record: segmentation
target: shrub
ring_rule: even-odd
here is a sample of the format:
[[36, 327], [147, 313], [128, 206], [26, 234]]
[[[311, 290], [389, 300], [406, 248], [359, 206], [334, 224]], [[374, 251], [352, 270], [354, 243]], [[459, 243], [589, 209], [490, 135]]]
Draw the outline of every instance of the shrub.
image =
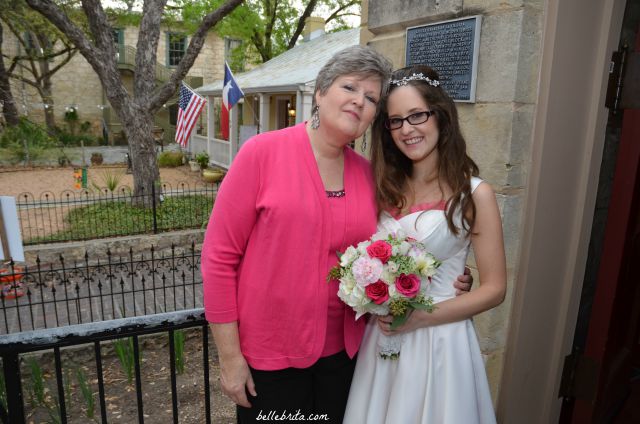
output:
[[55, 136], [62, 145], [66, 147], [75, 146], [82, 146], [80, 145], [89, 146], [93, 146], [100, 145], [99, 138], [89, 135], [75, 135], [65, 132], [60, 132], [55, 134]]
[[175, 167], [183, 165], [183, 160], [184, 156], [182, 152], [162, 152], [158, 157], [158, 163], [159, 167]]
[[9, 127], [4, 130], [0, 139], [0, 147], [7, 148], [13, 162], [25, 161], [28, 157], [30, 161], [34, 160], [41, 156], [47, 148], [55, 147], [55, 142], [49, 135], [44, 127], [34, 123], [25, 118], [21, 118], [19, 124], [13, 127]]
[[97, 182], [94, 180], [91, 181], [91, 184], [96, 191], [100, 192], [105, 189], [112, 193], [117, 189], [125, 173], [118, 171], [112, 172], [108, 170], [101, 174], [101, 181]]
[[208, 167], [209, 161], [209, 157], [208, 153], [204, 152], [199, 152], [195, 157], [196, 162], [199, 164], [201, 169], [205, 169]]

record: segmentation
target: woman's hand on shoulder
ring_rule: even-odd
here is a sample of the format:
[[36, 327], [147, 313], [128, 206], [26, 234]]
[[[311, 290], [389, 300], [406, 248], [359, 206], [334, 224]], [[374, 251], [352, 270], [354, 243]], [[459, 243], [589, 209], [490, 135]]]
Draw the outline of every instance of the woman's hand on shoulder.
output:
[[471, 289], [473, 282], [473, 277], [469, 267], [465, 266], [463, 274], [458, 276], [456, 280], [454, 281], [453, 285], [456, 290], [456, 296], [468, 293]]

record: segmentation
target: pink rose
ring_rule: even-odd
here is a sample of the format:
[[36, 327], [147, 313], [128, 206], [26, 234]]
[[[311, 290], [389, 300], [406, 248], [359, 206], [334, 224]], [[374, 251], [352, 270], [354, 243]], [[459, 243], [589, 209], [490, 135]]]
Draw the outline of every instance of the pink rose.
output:
[[411, 298], [415, 297], [419, 290], [420, 286], [420, 279], [414, 274], [407, 274], [402, 273], [399, 277], [396, 278], [395, 284], [397, 291], [407, 297]]
[[388, 243], [382, 240], [377, 240], [367, 247], [367, 252], [371, 258], [376, 258], [381, 259], [382, 263], [386, 263], [392, 254], [392, 246]]
[[365, 290], [366, 295], [375, 303], [379, 305], [385, 302], [389, 297], [388, 288], [387, 284], [380, 280], [367, 286]]

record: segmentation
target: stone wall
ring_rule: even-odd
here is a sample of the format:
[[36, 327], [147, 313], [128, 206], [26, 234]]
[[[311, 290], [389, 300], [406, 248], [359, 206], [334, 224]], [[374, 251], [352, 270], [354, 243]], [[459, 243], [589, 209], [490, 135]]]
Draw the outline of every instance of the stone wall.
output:
[[195, 242], [196, 250], [199, 251], [204, 237], [204, 230], [199, 229], [162, 233], [154, 235], [139, 235], [115, 238], [97, 239], [77, 242], [57, 243], [29, 246], [25, 246], [25, 264], [30, 267], [36, 265], [36, 259], [40, 258], [40, 264], [59, 263], [60, 255], [64, 257], [65, 263], [70, 264], [84, 262], [86, 253], [91, 260], [105, 258], [108, 249], [114, 257], [126, 257], [132, 248], [133, 255], [148, 254], [152, 246], [159, 255], [170, 252], [172, 244], [179, 249], [190, 249], [191, 243]]
[[[128, 146], [88, 146], [86, 147], [73, 147], [55, 148], [49, 149], [35, 159], [31, 161], [33, 166], [59, 166], [59, 158], [64, 154], [72, 166], [91, 166], [90, 158], [93, 153], [100, 153], [103, 157], [103, 165], [121, 164], [126, 163], [126, 155], [129, 151]], [[3, 150], [0, 150], [0, 166], [14, 166], [22, 164], [15, 164], [8, 155], [2, 155]], [[180, 146], [176, 143], [171, 143], [163, 147], [163, 151], [180, 151]], [[157, 149], [158, 153], [160, 152], [159, 146]]]
[[[530, 162], [531, 139], [534, 114], [541, 43], [543, 2], [538, 0], [370, 0], [363, 7], [367, 14], [362, 39], [370, 40], [369, 44], [392, 60], [395, 68], [404, 67], [406, 28], [441, 21], [475, 15], [482, 15], [475, 103], [457, 103], [462, 129], [467, 142], [470, 156], [478, 163], [482, 177], [491, 184], [496, 192], [502, 216], [508, 272], [508, 293], [505, 301], [501, 306], [478, 316], [475, 321], [495, 402], [499, 393], [509, 316], [520, 245], [519, 235], [522, 207]], [[470, 266], [475, 267], [473, 255], [470, 256]], [[476, 281], [479, 277], [474, 269]]]

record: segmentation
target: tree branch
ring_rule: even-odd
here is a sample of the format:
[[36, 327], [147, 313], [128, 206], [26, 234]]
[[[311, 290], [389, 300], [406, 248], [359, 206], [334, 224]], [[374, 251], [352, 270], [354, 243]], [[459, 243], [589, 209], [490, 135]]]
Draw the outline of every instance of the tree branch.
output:
[[302, 14], [299, 19], [297, 24], [296, 29], [291, 37], [288, 44], [287, 49], [288, 50], [294, 47], [300, 35], [304, 29], [305, 23], [306, 18], [310, 16], [313, 12], [317, 4], [317, 0], [310, 0]]
[[19, 75], [12, 74], [8, 75], [13, 79], [24, 83], [28, 85], [34, 87], [40, 94], [40, 88], [39, 84], [24, 77]]
[[49, 70], [50, 71], [43, 75], [43, 78], [49, 78], [70, 61], [77, 52], [77, 50], [75, 49], [70, 49], [66, 51], [68, 53], [66, 58], [62, 59], [62, 61], [53, 68]]
[[338, 8], [326, 19], [325, 23], [327, 23], [334, 19], [335, 19], [341, 16], [352, 15], [356, 15], [357, 17], [357, 14], [348, 14], [340, 15], [340, 12], [352, 6], [361, 3], [357, 0], [350, 0], [350, 1], [344, 4], [343, 4]]
[[95, 0], [82, 0], [82, 6], [88, 20], [90, 30], [95, 41], [95, 46], [91, 42], [79, 27], [71, 21], [67, 15], [51, 0], [26, 0], [30, 7], [43, 15], [61, 31], [78, 49], [100, 77], [103, 83], [107, 97], [116, 111], [121, 108], [129, 106], [130, 98], [120, 78], [115, 61], [115, 49], [111, 39], [110, 28], [103, 9], [99, 1]]
[[218, 23], [222, 18], [234, 10], [244, 0], [227, 0], [224, 4], [214, 11], [206, 15], [203, 19], [201, 24], [196, 31], [191, 39], [188, 47], [177, 68], [167, 82], [161, 86], [159, 90], [151, 97], [149, 105], [149, 112], [154, 113], [174, 94], [180, 81], [185, 77], [203, 46], [208, 30]]
[[167, 0], [144, 0], [143, 12], [136, 49], [134, 84], [134, 97], [138, 103], [145, 104], [155, 88], [155, 68], [157, 60], [157, 51], [160, 34], [160, 27], [164, 8], [166, 4]]

